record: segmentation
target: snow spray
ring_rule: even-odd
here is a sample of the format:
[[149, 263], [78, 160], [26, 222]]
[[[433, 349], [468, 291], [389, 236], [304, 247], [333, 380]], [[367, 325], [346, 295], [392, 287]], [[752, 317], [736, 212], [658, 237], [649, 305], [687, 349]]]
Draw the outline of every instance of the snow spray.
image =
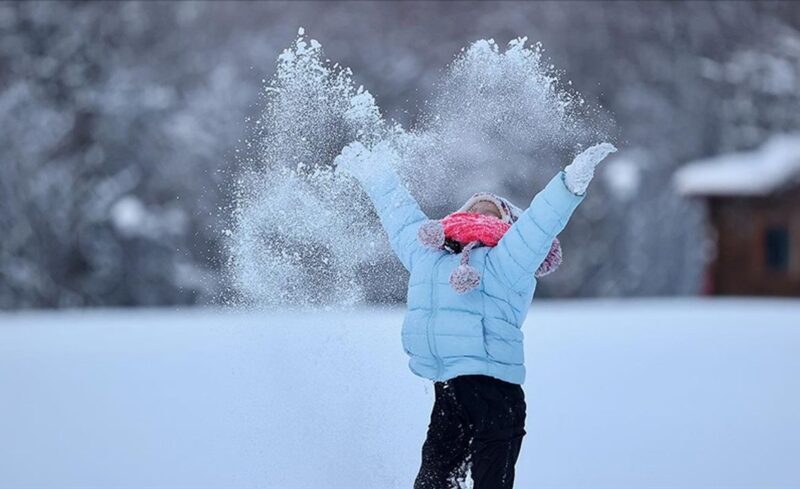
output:
[[[548, 177], [565, 163], [562, 158], [606, 137], [598, 108], [590, 106], [571, 86], [569, 81], [562, 83], [562, 74], [546, 61], [541, 43], [526, 47], [527, 37], [510, 41], [504, 51], [492, 40], [479, 40], [462, 50], [434, 88], [431, 99], [425, 105], [420, 121], [408, 132], [398, 134], [397, 138], [404, 155], [403, 162], [408, 166], [403, 173], [421, 200], [429, 205], [436, 205], [426, 199], [431, 196], [460, 203], [477, 191], [484, 190], [504, 193], [517, 182], [532, 189], [531, 177], [538, 173], [546, 173]], [[456, 187], [451, 184], [454, 176], [466, 183]]]
[[[351, 70], [324, 59], [322, 46], [299, 30], [297, 40], [279, 56], [276, 73], [262, 91], [264, 109], [260, 117], [252, 121], [253, 134], [242, 147], [231, 228], [226, 231], [230, 280], [241, 303], [263, 306], [351, 305], [365, 301], [369, 288], [404, 280], [370, 202], [355, 180], [333, 174], [332, 161], [345, 145], [357, 139], [369, 147], [383, 140], [400, 156], [394, 165], [421, 203], [435, 205], [437, 199], [464, 198], [477, 190], [500, 190], [507, 180], [523, 180], [537, 170], [541, 159], [591, 143], [605, 136], [590, 121], [584, 99], [561, 83], [558, 71], [545, 64], [541, 45], [525, 47], [525, 37], [512, 41], [503, 52], [493, 40], [478, 40], [458, 55], [434, 90], [418, 122], [408, 129], [384, 120], [371, 94], [354, 83]], [[455, 175], [466, 185], [454, 186], [452, 182]], [[468, 182], [482, 182], [478, 189]]]

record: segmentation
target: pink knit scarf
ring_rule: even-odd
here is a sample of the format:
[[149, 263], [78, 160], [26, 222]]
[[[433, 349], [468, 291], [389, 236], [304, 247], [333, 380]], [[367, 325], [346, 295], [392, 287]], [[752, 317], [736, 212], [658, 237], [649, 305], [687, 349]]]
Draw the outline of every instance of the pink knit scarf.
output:
[[[450, 282], [456, 292], [465, 293], [476, 288], [480, 282], [480, 275], [476, 269], [468, 264], [470, 252], [474, 248], [481, 245], [491, 247], [496, 246], [506, 232], [510, 229], [511, 225], [495, 217], [476, 213], [464, 212], [456, 212], [440, 220], [431, 220], [421, 226], [418, 230], [418, 238], [421, 243], [437, 249], [447, 249], [452, 252], [461, 254], [460, 263], [453, 271], [450, 276]], [[558, 239], [554, 239], [548, 254], [535, 273], [535, 277], [541, 277], [552, 272], [561, 264], [562, 258], [561, 247]], [[450, 242], [456, 242], [459, 246], [450, 246], [446, 244]]]
[[474, 241], [478, 241], [485, 246], [494, 247], [511, 226], [507, 223], [495, 217], [476, 213], [466, 212], [457, 212], [448, 215], [441, 220], [444, 231], [445, 237], [456, 241], [463, 245], [467, 244]]

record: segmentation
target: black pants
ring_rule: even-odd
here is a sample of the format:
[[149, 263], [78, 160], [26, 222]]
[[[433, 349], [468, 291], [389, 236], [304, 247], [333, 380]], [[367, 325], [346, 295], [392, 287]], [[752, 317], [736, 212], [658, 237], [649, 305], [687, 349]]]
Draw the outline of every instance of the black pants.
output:
[[526, 406], [521, 386], [483, 375], [469, 375], [454, 378], [445, 382], [434, 382], [435, 400], [425, 442], [422, 449], [422, 464], [413, 489], [446, 489], [462, 487], [469, 471], [473, 481], [473, 489], [512, 489], [515, 472], [514, 468], [525, 432], [524, 428]]

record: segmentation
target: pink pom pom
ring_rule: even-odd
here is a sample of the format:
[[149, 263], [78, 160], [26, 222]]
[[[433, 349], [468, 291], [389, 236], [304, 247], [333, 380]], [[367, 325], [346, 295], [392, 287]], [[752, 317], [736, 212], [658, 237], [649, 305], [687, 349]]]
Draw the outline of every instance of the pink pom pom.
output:
[[445, 238], [444, 229], [440, 221], [430, 220], [418, 228], [418, 240], [423, 244], [430, 247], [440, 249], [444, 246]]
[[480, 282], [480, 275], [474, 267], [465, 264], [461, 264], [454, 269], [450, 276], [449, 281], [454, 290], [458, 293], [462, 294], [467, 292], [476, 288]]
[[562, 249], [559, 241], [557, 238], [552, 241], [551, 247], [546, 257], [535, 273], [535, 277], [538, 278], [545, 276], [555, 271], [562, 263]]

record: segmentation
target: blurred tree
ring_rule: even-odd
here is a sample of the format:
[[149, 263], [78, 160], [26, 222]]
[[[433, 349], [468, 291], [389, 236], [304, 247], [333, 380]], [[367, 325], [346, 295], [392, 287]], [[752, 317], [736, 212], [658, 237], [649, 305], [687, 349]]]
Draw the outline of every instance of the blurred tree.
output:
[[116, 5], [49, 3], [2, 4], [0, 99], [2, 182], [0, 221], [6, 233], [0, 248], [0, 303], [3, 307], [168, 304], [194, 301], [215, 282], [207, 279], [208, 261], [216, 248], [220, 173], [228, 167], [250, 98], [237, 89], [243, 69], [236, 69], [233, 61], [196, 48], [203, 46], [203, 19], [196, 4], [156, 5], [129, 3]]

